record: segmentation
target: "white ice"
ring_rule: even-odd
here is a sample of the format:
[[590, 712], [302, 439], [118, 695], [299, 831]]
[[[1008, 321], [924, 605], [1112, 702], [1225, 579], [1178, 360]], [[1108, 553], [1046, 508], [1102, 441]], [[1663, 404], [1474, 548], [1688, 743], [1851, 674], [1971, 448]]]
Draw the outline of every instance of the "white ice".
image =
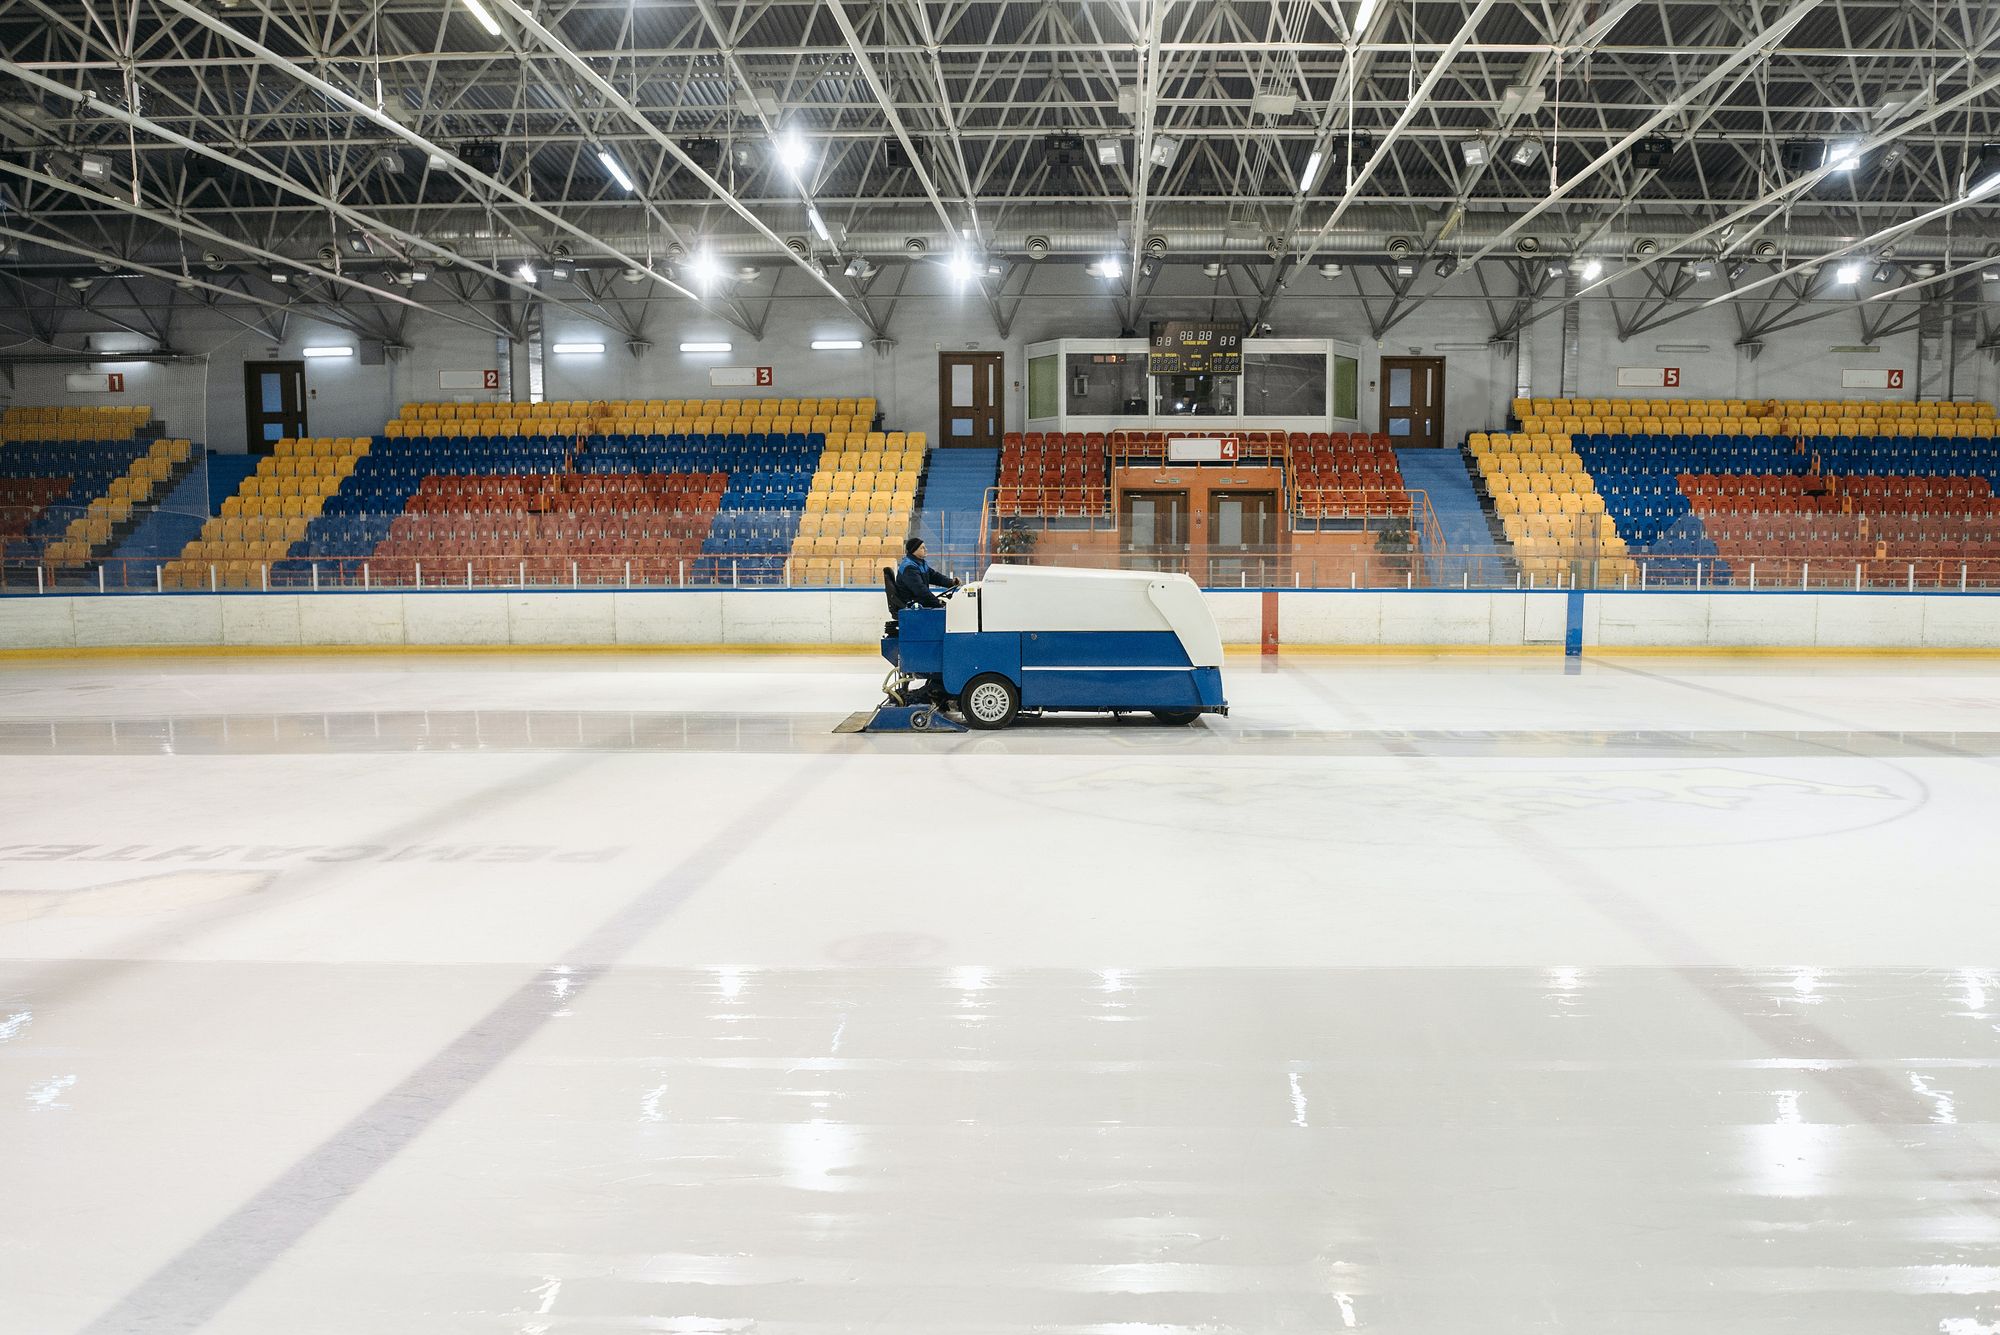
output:
[[1973, 1331], [2000, 1321], [2000, 923], [1992, 872], [2000, 846], [2000, 665], [1979, 660], [1617, 660], [1237, 657], [1225, 672], [1232, 714], [1184, 729], [1072, 719], [965, 737], [834, 736], [834, 723], [873, 702], [881, 666], [865, 657], [580, 656], [12, 662], [0, 674], [0, 1332], [917, 1332]]

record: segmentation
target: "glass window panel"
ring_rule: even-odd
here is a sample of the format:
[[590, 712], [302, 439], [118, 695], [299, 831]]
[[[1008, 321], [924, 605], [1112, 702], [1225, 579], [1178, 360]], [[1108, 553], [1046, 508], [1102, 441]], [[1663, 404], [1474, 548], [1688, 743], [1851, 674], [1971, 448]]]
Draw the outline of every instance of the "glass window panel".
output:
[[1060, 360], [1055, 354], [1030, 358], [1028, 382], [1028, 416], [1033, 419], [1053, 418], [1059, 415], [1060, 391]]
[[278, 373], [266, 372], [259, 375], [262, 410], [266, 412], [279, 412], [283, 410], [282, 376]]
[[1354, 358], [1336, 355], [1334, 361], [1334, 397], [1333, 416], [1347, 420], [1358, 420], [1358, 361]]
[[1147, 412], [1149, 378], [1146, 353], [1068, 353], [1064, 360], [1067, 414], [1078, 416], [1144, 416]]
[[973, 435], [973, 423], [970, 418], [958, 417], [951, 420], [951, 434], [955, 437], [969, 437]]
[[1149, 498], [1135, 497], [1131, 500], [1130, 521], [1130, 540], [1136, 546], [1145, 547], [1156, 545], [1156, 511], [1155, 502]]
[[1411, 369], [1407, 367], [1391, 367], [1389, 374], [1389, 407], [1407, 407], [1411, 405], [1412, 381]]
[[950, 402], [953, 407], [968, 408], [972, 406], [972, 397], [974, 385], [974, 366], [964, 363], [956, 363], [951, 368], [951, 377]]
[[1391, 416], [1389, 423], [1389, 434], [1393, 437], [1408, 437], [1411, 433], [1412, 422], [1410, 418]]
[[1241, 375], [1194, 375], [1153, 377], [1157, 395], [1156, 413], [1163, 415], [1190, 416], [1237, 416]]
[[1244, 506], [1241, 500], [1230, 498], [1218, 500], [1216, 511], [1216, 530], [1212, 540], [1224, 545], [1241, 545], [1245, 542], [1244, 531]]
[[1318, 418], [1326, 416], [1326, 355], [1322, 353], [1279, 353], [1252, 352], [1244, 354], [1242, 384], [1243, 413], [1253, 416], [1298, 416]]

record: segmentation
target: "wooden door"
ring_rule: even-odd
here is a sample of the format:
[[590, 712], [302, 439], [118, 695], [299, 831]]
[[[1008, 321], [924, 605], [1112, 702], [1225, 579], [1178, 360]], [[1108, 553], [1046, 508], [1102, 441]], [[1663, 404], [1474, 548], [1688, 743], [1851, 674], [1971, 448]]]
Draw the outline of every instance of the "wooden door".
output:
[[282, 438], [304, 438], [307, 432], [303, 361], [246, 362], [244, 366], [245, 387], [246, 437], [250, 454], [272, 454], [276, 441]]
[[1386, 357], [1381, 360], [1380, 430], [1389, 436], [1392, 447], [1438, 447], [1442, 443], [1444, 402], [1444, 359], [1431, 357]]
[[1001, 353], [940, 353], [939, 358], [939, 427], [937, 445], [1000, 448], [1004, 429], [1003, 360]]

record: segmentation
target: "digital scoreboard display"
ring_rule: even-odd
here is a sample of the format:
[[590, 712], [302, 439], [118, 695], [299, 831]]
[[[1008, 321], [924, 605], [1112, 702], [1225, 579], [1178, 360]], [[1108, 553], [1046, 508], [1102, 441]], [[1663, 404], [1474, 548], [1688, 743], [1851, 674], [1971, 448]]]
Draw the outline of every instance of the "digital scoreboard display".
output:
[[1152, 375], [1218, 374], [1240, 374], [1244, 331], [1241, 323], [1224, 323], [1208, 321], [1165, 321], [1152, 324], [1149, 348], [1149, 370]]

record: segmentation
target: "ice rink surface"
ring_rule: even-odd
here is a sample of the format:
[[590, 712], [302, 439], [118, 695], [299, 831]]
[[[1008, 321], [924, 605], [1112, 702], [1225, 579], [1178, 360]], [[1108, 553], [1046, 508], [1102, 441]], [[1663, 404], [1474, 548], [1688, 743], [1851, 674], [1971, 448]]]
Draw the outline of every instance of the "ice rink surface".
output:
[[0, 669], [0, 1335], [668, 1332], [1121, 1335], [1363, 1331], [1990, 1335], [2000, 1328], [2000, 663], [1987, 661], [1611, 659], [1240, 657], [1225, 672], [1233, 714], [1182, 728], [1072, 720], [954, 738], [834, 736], [834, 724], [877, 699], [880, 663], [841, 658], [634, 656], [28, 661]]

